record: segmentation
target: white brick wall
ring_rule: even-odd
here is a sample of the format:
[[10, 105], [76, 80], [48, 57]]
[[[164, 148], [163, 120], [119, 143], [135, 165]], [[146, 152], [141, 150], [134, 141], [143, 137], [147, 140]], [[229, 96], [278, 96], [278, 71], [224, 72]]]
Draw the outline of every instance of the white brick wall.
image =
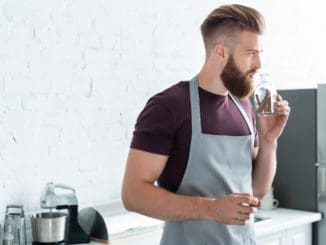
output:
[[[68, 183], [76, 188], [80, 204], [90, 204], [106, 202], [119, 197], [124, 166], [135, 120], [148, 98], [153, 94], [181, 79], [189, 79], [200, 70], [204, 56], [199, 29], [200, 22], [214, 7], [232, 1], [194, 0], [164, 1], [140, 0], [136, 1], [88, 0], [77, 1], [69, 0], [0, 0], [0, 222], [7, 203], [22, 203], [27, 211], [38, 209], [40, 193], [45, 184], [50, 181]], [[257, 7], [266, 15], [268, 28], [265, 37], [265, 67], [272, 73], [277, 87], [314, 87], [317, 82], [325, 82], [324, 62], [326, 37], [320, 33], [325, 29], [326, 22], [319, 20], [323, 15], [320, 1], [313, 4], [303, 1], [256, 1], [238, 1]], [[312, 15], [308, 11], [320, 11]]]

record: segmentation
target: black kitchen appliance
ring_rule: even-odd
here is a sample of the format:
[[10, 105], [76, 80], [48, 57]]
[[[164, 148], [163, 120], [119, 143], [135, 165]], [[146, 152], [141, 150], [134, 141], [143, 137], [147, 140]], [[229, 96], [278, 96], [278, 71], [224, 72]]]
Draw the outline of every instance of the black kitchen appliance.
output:
[[82, 228], [78, 222], [78, 203], [75, 191], [73, 188], [63, 184], [56, 184], [52, 182], [47, 184], [43, 191], [41, 195], [41, 208], [47, 209], [66, 210], [68, 211], [68, 215], [66, 224], [66, 232], [64, 244], [70, 244], [87, 243], [91, 241], [88, 236]]
[[[290, 102], [291, 111], [286, 128], [279, 139], [277, 157], [278, 161], [276, 177], [273, 184], [274, 188], [274, 193], [279, 201], [280, 207], [298, 209], [317, 212], [321, 212], [325, 218], [326, 210], [326, 84], [319, 84], [317, 89], [305, 89], [277, 90], [280, 95]], [[326, 245], [326, 222], [324, 218], [321, 221], [313, 224], [313, 245]]]

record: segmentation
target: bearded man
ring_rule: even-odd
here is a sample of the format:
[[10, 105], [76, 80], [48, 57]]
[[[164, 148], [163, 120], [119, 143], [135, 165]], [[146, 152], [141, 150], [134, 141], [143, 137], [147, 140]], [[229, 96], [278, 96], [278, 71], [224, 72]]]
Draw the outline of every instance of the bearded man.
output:
[[201, 25], [201, 31], [205, 47], [206, 57], [204, 64], [199, 74], [189, 81], [183, 81], [176, 84], [151, 98], [137, 119], [129, 153], [122, 189], [122, 200], [126, 209], [166, 221], [160, 245], [237, 244], [255, 244], [253, 215], [260, 200], [270, 189], [276, 170], [276, 157], [277, 141], [286, 124], [290, 110], [289, 104], [278, 95], [275, 99], [275, 116], [258, 116], [258, 129], [256, 129], [256, 117], [249, 99], [253, 89], [253, 76], [261, 67], [260, 55], [262, 51], [260, 39], [264, 29], [264, 19], [258, 11], [250, 7], [235, 4], [221, 6], [211, 12]]

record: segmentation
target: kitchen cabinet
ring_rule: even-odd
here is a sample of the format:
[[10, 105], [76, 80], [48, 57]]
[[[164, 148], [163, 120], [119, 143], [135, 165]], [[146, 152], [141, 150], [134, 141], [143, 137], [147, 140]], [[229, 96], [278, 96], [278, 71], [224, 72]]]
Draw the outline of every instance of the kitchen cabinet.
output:
[[284, 232], [277, 232], [279, 233], [275, 233], [263, 236], [264, 237], [257, 238], [257, 245], [285, 245], [286, 243], [285, 234], [282, 233]]
[[312, 229], [311, 224], [307, 224], [285, 230], [261, 236], [262, 237], [257, 237], [257, 245], [311, 245], [312, 243]]
[[287, 245], [308, 245], [312, 244], [312, 227], [311, 223], [306, 225], [301, 226], [288, 230], [286, 235], [287, 239]]

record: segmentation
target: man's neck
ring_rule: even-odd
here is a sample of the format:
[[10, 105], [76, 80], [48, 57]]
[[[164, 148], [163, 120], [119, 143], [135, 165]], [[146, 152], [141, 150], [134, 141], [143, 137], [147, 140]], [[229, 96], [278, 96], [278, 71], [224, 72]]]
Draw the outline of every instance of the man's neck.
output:
[[215, 94], [222, 95], [227, 95], [228, 91], [225, 87], [219, 73], [213, 69], [209, 68], [206, 63], [198, 75], [198, 81], [199, 87], [205, 90]]

